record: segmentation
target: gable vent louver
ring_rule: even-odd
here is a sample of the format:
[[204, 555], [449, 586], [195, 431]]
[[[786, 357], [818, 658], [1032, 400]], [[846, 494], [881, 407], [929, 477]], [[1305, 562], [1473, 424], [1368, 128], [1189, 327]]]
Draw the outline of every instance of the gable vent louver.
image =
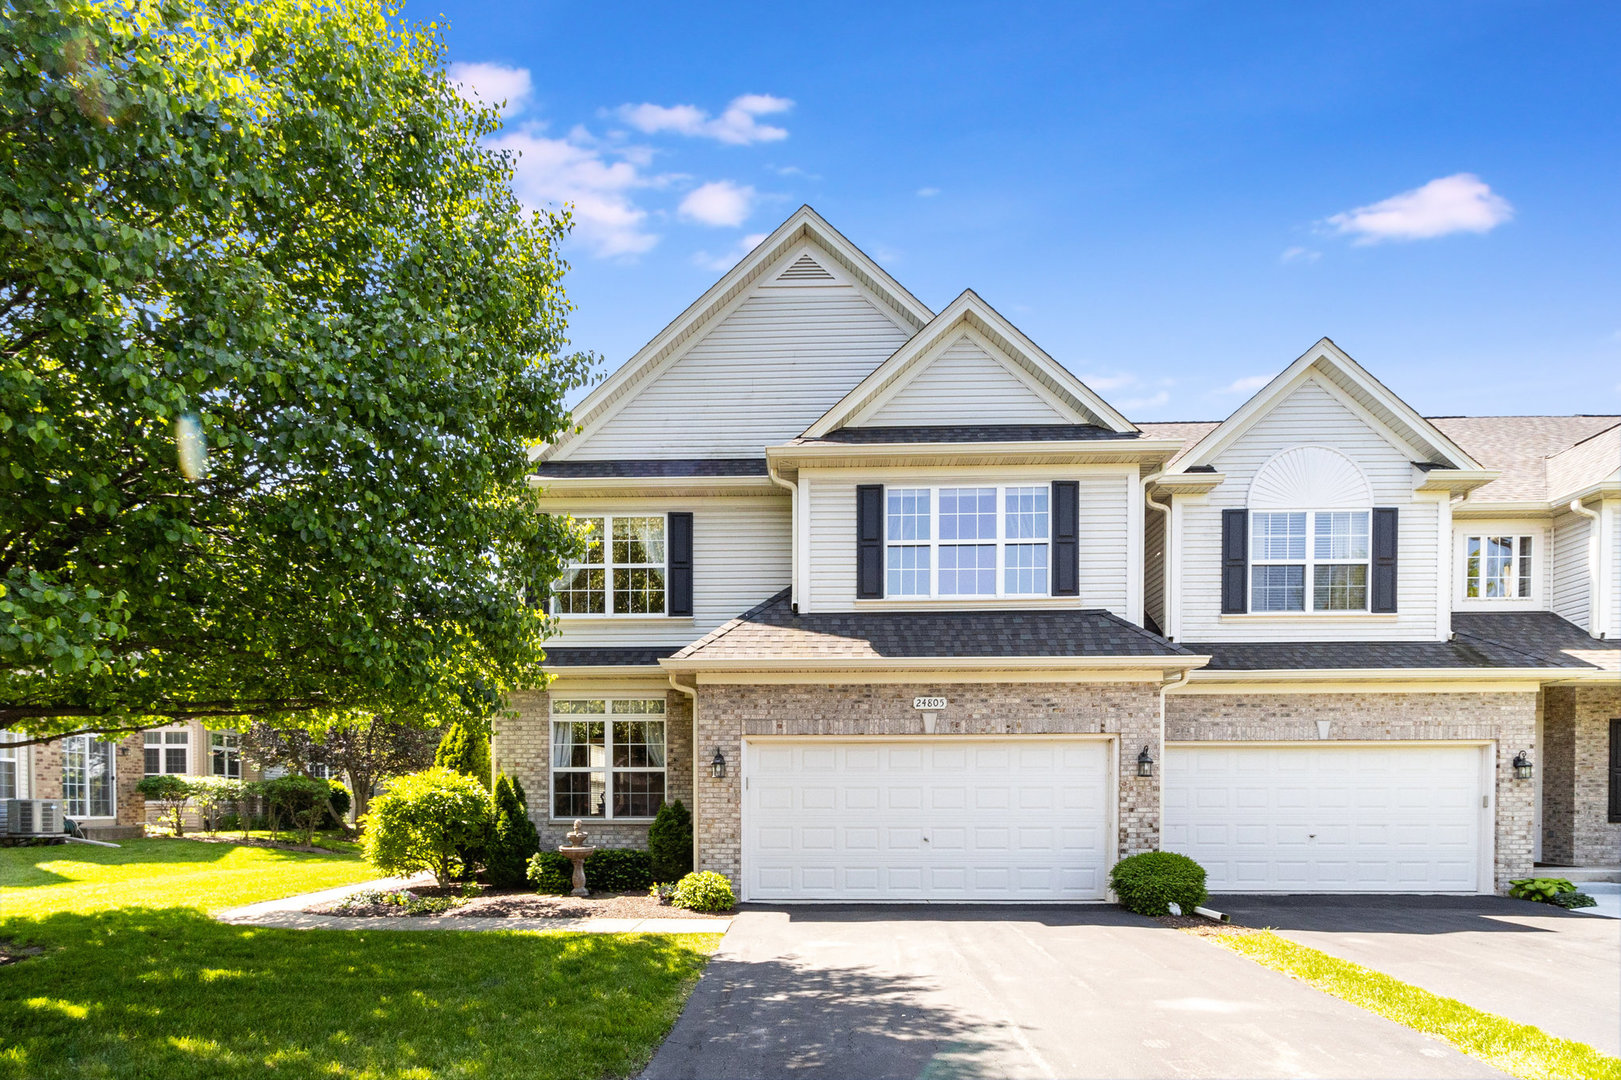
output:
[[777, 281], [833, 281], [834, 277], [808, 254], [801, 256], [778, 277]]

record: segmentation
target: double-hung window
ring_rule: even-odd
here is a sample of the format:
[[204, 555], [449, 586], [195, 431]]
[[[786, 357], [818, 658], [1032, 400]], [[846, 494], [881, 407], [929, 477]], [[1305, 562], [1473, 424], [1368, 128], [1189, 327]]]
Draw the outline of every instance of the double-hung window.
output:
[[64, 739], [62, 785], [64, 811], [69, 817], [114, 817], [115, 781], [114, 747], [112, 743], [85, 736], [75, 736]]
[[890, 597], [965, 597], [1046, 596], [1050, 590], [1050, 489], [1049, 485], [917, 488], [889, 488], [886, 492], [886, 595]]
[[578, 559], [571, 562], [554, 591], [554, 609], [558, 614], [581, 615], [663, 615], [666, 611], [666, 518], [662, 515], [607, 515], [575, 519], [585, 529], [585, 549]]
[[210, 775], [240, 780], [242, 773], [242, 767], [239, 734], [232, 732], [210, 732]]
[[1529, 535], [1469, 535], [1465, 541], [1465, 597], [1469, 599], [1522, 599], [1532, 597], [1533, 573], [1533, 537]]
[[1251, 513], [1251, 612], [1321, 611], [1367, 611], [1368, 599], [1371, 515], [1369, 511], [1258, 511]]
[[0, 731], [0, 799], [11, 799], [19, 796], [18, 756], [16, 747], [10, 744], [11, 736], [9, 732]]
[[169, 774], [185, 774], [189, 772], [189, 731], [185, 729], [168, 729], [143, 732], [144, 768], [146, 775]]
[[661, 698], [553, 699], [551, 736], [552, 816], [558, 818], [642, 819], [655, 816], [666, 795], [666, 742], [665, 701]]

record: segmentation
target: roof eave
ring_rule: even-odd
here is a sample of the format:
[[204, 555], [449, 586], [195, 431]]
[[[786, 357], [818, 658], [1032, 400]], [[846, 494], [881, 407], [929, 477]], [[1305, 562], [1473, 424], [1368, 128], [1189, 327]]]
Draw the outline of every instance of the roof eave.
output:
[[1586, 682], [1602, 677], [1613, 681], [1617, 673], [1596, 668], [1588, 669], [1556, 667], [1501, 668], [1387, 668], [1199, 669], [1191, 674], [1191, 680], [1203, 683], [1268, 681], [1301, 683], [1322, 682], [1369, 682], [1392, 681], [1442, 682], [1470, 681], [1487, 682], [1563, 681]]
[[886, 671], [917, 672], [942, 671], [1115, 671], [1134, 670], [1189, 671], [1208, 664], [1210, 656], [1190, 655], [1087, 657], [1042, 656], [1038, 657], [864, 657], [859, 658], [789, 657], [714, 659], [669, 657], [659, 662], [665, 670], [682, 673], [731, 672], [785, 672], [860, 673]]
[[1117, 439], [1046, 441], [856, 444], [782, 444], [766, 447], [767, 459], [774, 471], [791, 473], [808, 465], [822, 467], [874, 467], [891, 461], [901, 466], [918, 463], [919, 459], [936, 458], [949, 465], [1008, 464], [1133, 463], [1155, 466], [1164, 462], [1180, 448], [1180, 440], [1129, 437]]
[[589, 497], [609, 498], [622, 497], [697, 497], [709, 495], [728, 496], [785, 496], [785, 490], [772, 482], [769, 475], [726, 477], [546, 477], [542, 475], [528, 476], [529, 486], [543, 498], [566, 497], [578, 498]]

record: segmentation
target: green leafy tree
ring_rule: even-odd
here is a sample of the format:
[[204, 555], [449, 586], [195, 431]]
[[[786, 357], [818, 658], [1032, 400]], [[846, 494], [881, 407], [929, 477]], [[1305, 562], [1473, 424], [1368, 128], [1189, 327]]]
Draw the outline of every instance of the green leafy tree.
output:
[[195, 790], [191, 781], [183, 776], [171, 774], [156, 774], [143, 777], [136, 785], [136, 790], [147, 800], [158, 804], [160, 808], [160, 820], [166, 820], [177, 837], [184, 835], [183, 813]]
[[588, 379], [593, 358], [566, 354], [563, 266], [555, 251], [568, 217], [524, 210], [512, 192], [512, 156], [487, 148], [499, 114], [461, 99], [446, 76], [440, 30], [402, 23], [375, 0], [187, 0], [123, 5], [103, 0], [4, 0], [0, 10], [0, 627], [0, 726], [40, 739], [76, 732], [123, 733], [169, 717], [259, 717], [300, 722], [361, 712], [483, 716], [539, 670], [547, 588], [574, 543], [565, 523], [533, 511], [526, 450], [565, 426], [564, 393]]
[[536, 829], [528, 814], [525, 795], [521, 785], [503, 772], [497, 779], [492, 799], [493, 820], [485, 850], [485, 869], [491, 884], [502, 887], [522, 887], [526, 882], [529, 859], [539, 850], [539, 841]]
[[447, 886], [468, 871], [459, 853], [483, 843], [490, 813], [488, 793], [470, 777], [438, 766], [429, 770], [396, 779], [387, 791], [374, 798], [364, 833], [364, 857], [385, 874], [410, 874], [425, 870], [433, 872], [440, 885]]
[[448, 727], [434, 757], [434, 764], [471, 776], [487, 787], [490, 781], [491, 765], [488, 722], [458, 720]]

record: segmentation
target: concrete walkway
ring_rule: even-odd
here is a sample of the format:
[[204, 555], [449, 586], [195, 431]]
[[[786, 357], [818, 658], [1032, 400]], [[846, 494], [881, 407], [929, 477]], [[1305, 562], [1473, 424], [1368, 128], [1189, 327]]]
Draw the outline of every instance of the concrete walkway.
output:
[[1254, 927], [1270, 927], [1281, 936], [1494, 1014], [1535, 1026], [1548, 1034], [1583, 1042], [1609, 1055], [1621, 1055], [1621, 929], [1614, 921], [1567, 912], [1553, 906], [1497, 896], [1228, 896], [1211, 897], [1210, 905], [1229, 914], [1235, 922]]
[[1504, 1075], [1454, 1049], [1198, 938], [1109, 906], [905, 906], [747, 908], [738, 915], [674, 1028], [643, 1074], [643, 1080], [720, 1080], [782, 1076], [856, 1080], [964, 1077], [1055, 1078], [1110, 1077], [1494, 1077]]
[[369, 890], [385, 891], [433, 884], [433, 877], [424, 874], [409, 878], [385, 878], [220, 911], [215, 918], [224, 923], [270, 928], [340, 930], [425, 930], [598, 933], [725, 934], [730, 927], [731, 919], [659, 918], [584, 918], [558, 919], [475, 917], [375, 917], [308, 914], [304, 908], [334, 903], [354, 893]]

